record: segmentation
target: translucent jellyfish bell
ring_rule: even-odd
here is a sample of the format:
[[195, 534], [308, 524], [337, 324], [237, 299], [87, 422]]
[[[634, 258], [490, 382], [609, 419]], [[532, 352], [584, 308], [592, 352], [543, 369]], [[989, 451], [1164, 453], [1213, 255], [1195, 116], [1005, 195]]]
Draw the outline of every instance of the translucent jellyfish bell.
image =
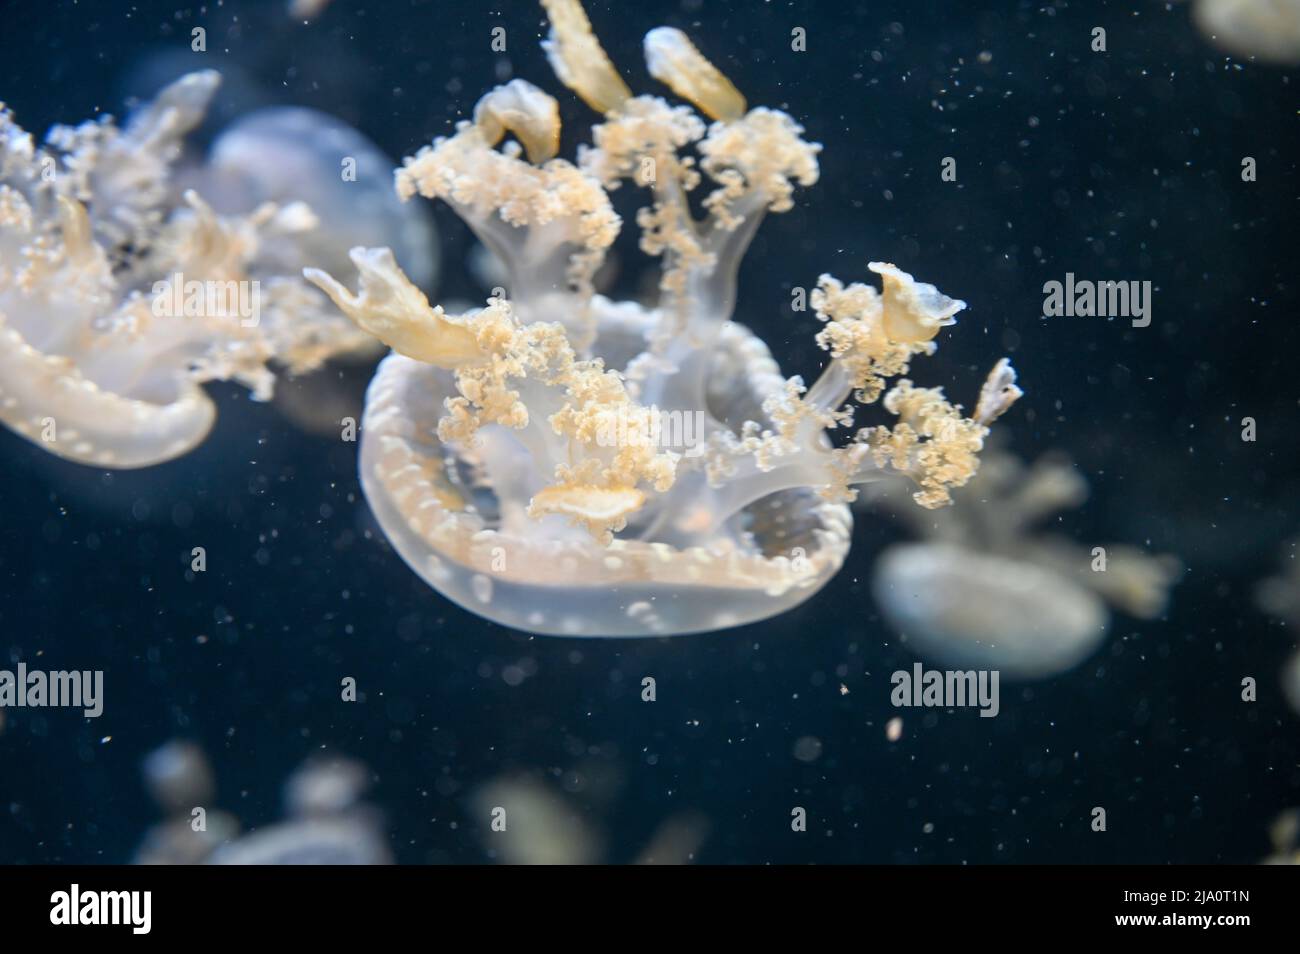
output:
[[[366, 497], [388, 540], [409, 565], [445, 596], [478, 615], [527, 632], [583, 636], [627, 636], [716, 630], [760, 620], [787, 611], [813, 595], [838, 571], [849, 548], [851, 518], [845, 505], [823, 501], [812, 489], [794, 488], [758, 500], [724, 526], [712, 527], [716, 514], [705, 509], [677, 515], [684, 523], [698, 522], [695, 542], [673, 546], [647, 525], [602, 547], [558, 513], [535, 521], [525, 511], [538, 477], [525, 450], [508, 430], [494, 426], [480, 430], [481, 445], [474, 453], [443, 443], [436, 432], [444, 401], [457, 395], [452, 375], [395, 353], [383, 360], [368, 391], [358, 466]], [[712, 395], [719, 409], [758, 408], [769, 391], [784, 384], [762, 341], [733, 324], [720, 342], [715, 380], [733, 385]], [[596, 351], [618, 349], [623, 335], [643, 336], [644, 330], [629, 330], [626, 311], [597, 340]]]
[[911, 647], [944, 667], [999, 670], [1007, 678], [1040, 678], [1066, 671], [1089, 656], [1104, 641], [1110, 618], [1102, 599], [1054, 572], [1024, 561], [977, 553], [945, 544], [912, 544], [892, 547], [879, 558], [873, 576], [873, 592], [878, 604]]
[[[926, 542], [891, 546], [877, 559], [872, 587], [876, 601], [887, 620], [919, 654], [947, 666], [995, 669], [1012, 678], [1041, 678], [1067, 671], [1099, 648], [1109, 628], [1109, 603], [1136, 617], [1153, 620], [1165, 611], [1169, 590], [1182, 571], [1178, 559], [1167, 555], [1152, 556], [1122, 543], [1090, 547], [1034, 527], [1053, 512], [1084, 503], [1088, 485], [1066, 458], [1049, 454], [1027, 467], [1006, 451], [992, 450], [977, 475], [946, 510], [924, 515], [902, 502], [897, 509]], [[884, 483], [864, 497], [864, 505], [885, 506], [896, 494]]]
[[1300, 62], [1300, 0], [1194, 0], [1193, 18], [1205, 36], [1233, 55], [1260, 59], [1267, 62], [1293, 66]]
[[346, 123], [319, 111], [298, 107], [274, 107], [257, 110], [233, 122], [214, 141], [199, 182], [201, 191], [219, 213], [244, 213], [264, 203], [305, 202], [317, 216], [319, 226], [297, 244], [292, 261], [268, 262], [294, 272], [308, 263], [344, 277], [353, 272], [346, 253], [355, 245], [390, 245], [399, 263], [416, 284], [427, 289], [435, 283], [438, 264], [437, 236], [430, 211], [425, 203], [400, 203], [392, 188], [391, 161], [372, 141]]

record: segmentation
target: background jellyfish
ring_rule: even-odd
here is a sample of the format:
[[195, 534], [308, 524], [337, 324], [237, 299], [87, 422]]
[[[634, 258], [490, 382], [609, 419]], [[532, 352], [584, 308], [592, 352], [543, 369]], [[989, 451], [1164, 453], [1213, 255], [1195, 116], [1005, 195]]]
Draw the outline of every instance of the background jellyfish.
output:
[[1011, 677], [1042, 678], [1066, 671], [1088, 657], [1104, 640], [1109, 624], [1108, 603], [1133, 616], [1153, 620], [1165, 611], [1168, 590], [1180, 574], [1179, 562], [1171, 556], [1152, 557], [1133, 547], [1106, 543], [1103, 554], [1059, 536], [1038, 532], [1033, 527], [1056, 511], [1081, 505], [1087, 494], [1087, 485], [1066, 458], [1048, 455], [1027, 469], [1008, 452], [989, 453], [977, 476], [954, 497], [954, 506], [942, 511], [917, 511], [896, 500], [901, 495], [883, 486], [863, 500], [866, 505], [898, 511], [925, 542], [888, 546], [874, 565], [872, 589], [880, 609], [911, 648], [945, 666], [996, 669]]
[[475, 817], [482, 819], [482, 839], [489, 856], [500, 863], [528, 865], [580, 865], [616, 863], [620, 861], [649, 865], [683, 865], [693, 862], [709, 831], [709, 822], [699, 811], [677, 810], [657, 824], [646, 843], [629, 859], [612, 858], [601, 822], [591, 815], [608, 815], [617, 779], [608, 778], [593, 785], [596, 791], [583, 807], [549, 784], [524, 774], [511, 774], [492, 779], [472, 792], [470, 800]]
[[1193, 18], [1203, 33], [1217, 45], [1235, 55], [1243, 57], [1257, 57], [1267, 62], [1288, 65], [1300, 64], [1300, 0], [1194, 0]]
[[[645, 35], [649, 72], [715, 120], [708, 127], [691, 108], [650, 96], [633, 97], [598, 44], [577, 2], [547, 2], [552, 29], [544, 48], [558, 77], [603, 116], [575, 165], [557, 157], [560, 128], [558, 102], [523, 79], [498, 87], [480, 99], [471, 120], [406, 160], [397, 180], [398, 195], [440, 198], [462, 217], [506, 268], [506, 296], [461, 317], [430, 306], [385, 248], [355, 249], [357, 292], [317, 268], [306, 272], [354, 322], [392, 347], [368, 391], [359, 468], [368, 500], [393, 547], [437, 590], [473, 612], [530, 632], [582, 635], [667, 634], [721, 629], [768, 617], [806, 600], [837, 571], [847, 550], [853, 488], [889, 473], [912, 478], [922, 507], [941, 506], [975, 472], [985, 430], [1020, 394], [1007, 361], [995, 365], [969, 418], [935, 389], [921, 389], [904, 377], [914, 356], [932, 354], [936, 335], [965, 305], [887, 263], [870, 263], [883, 289], [822, 276], [810, 300], [824, 328], [816, 340], [832, 359], [812, 386], [783, 377], [763, 341], [731, 319], [739, 261], [765, 213], [789, 210], [795, 185], [816, 182], [818, 144], [805, 142], [795, 121], [777, 110], [753, 108], [680, 31], [662, 28]], [[607, 193], [628, 183], [650, 188], [653, 204], [637, 213], [642, 251], [661, 260], [660, 300], [651, 308], [594, 294], [593, 277], [621, 226]], [[860, 429], [840, 448], [826, 432], [852, 425], [854, 405], [879, 402], [898, 423]], [[697, 219], [688, 196], [707, 176], [714, 184]]]
[[[187, 74], [137, 110], [120, 130], [109, 118], [75, 127], [56, 126], [39, 149], [7, 112], [0, 113], [0, 331], [7, 341], [0, 360], [0, 421], [59, 457], [116, 469], [145, 466], [181, 455], [203, 439], [214, 421], [214, 405], [199, 385], [208, 380], [232, 380], [263, 401], [273, 394], [273, 361], [295, 374], [312, 370], [332, 355], [370, 349], [372, 342], [334, 314], [325, 299], [296, 273], [317, 255], [329, 261], [339, 238], [322, 234], [322, 218], [292, 193], [317, 201], [329, 227], [380, 221], [394, 203], [356, 206], [368, 184], [351, 193], [304, 158], [314, 147], [349, 148], [367, 173], [381, 161], [363, 139], [313, 113], [289, 111], [255, 117], [221, 137], [213, 163], [192, 176], [235, 213], [222, 215], [197, 191], [180, 183], [174, 172], [184, 138], [200, 121], [220, 81], [215, 71]], [[420, 227], [416, 215], [392, 215], [410, 227], [391, 230], [398, 245], [413, 244], [420, 261], [432, 261], [432, 233]], [[297, 184], [281, 178], [290, 166]]]
[[1270, 865], [1300, 865], [1300, 809], [1288, 809], [1280, 814], [1269, 827], [1269, 838], [1273, 852], [1260, 863]]
[[[148, 829], [136, 851], [134, 863], [148, 865], [173, 864], [200, 864], [222, 845], [239, 837], [240, 827], [237, 817], [215, 807], [216, 787], [212, 769], [204, 753], [195, 743], [174, 739], [149, 754], [143, 765], [143, 775], [146, 788], [156, 804], [166, 813], [168, 819]], [[194, 811], [198, 807], [205, 808], [203, 823], [196, 826]]]
[[[367, 770], [357, 762], [342, 758], [309, 760], [291, 775], [284, 788], [287, 820], [243, 834], [236, 816], [213, 807], [216, 791], [212, 770], [201, 749], [192, 743], [173, 740], [151, 754], [143, 766], [147, 789], [169, 818], [148, 831], [136, 853], [135, 864], [214, 864], [241, 865], [348, 864], [365, 865], [390, 863], [391, 858], [378, 813], [360, 800], [369, 782]], [[203, 809], [201, 824], [196, 824], [195, 809]]]
[[[245, 214], [265, 203], [305, 202], [317, 216], [317, 225], [292, 248], [268, 249], [258, 263], [261, 269], [292, 274], [308, 264], [341, 276], [356, 276], [347, 253], [355, 245], [387, 244], [413, 282], [430, 293], [435, 289], [440, 259], [436, 229], [427, 204], [400, 202], [391, 186], [391, 161], [374, 143], [347, 124], [317, 110], [276, 105], [259, 109], [238, 118], [216, 136], [203, 163], [181, 175], [223, 214]], [[307, 432], [337, 437], [344, 418], [360, 420], [364, 389], [382, 346], [375, 340], [332, 356], [324, 366], [278, 383], [273, 398], [277, 410]]]
[[435, 285], [439, 262], [436, 231], [427, 205], [401, 202], [392, 190], [391, 161], [373, 142], [347, 124], [318, 110], [288, 106], [260, 108], [233, 121], [214, 140], [202, 165], [183, 176], [185, 183], [199, 191], [220, 214], [243, 215], [268, 202], [280, 205], [304, 201], [316, 216], [318, 227], [303, 235], [293, 248], [271, 247], [264, 252], [259, 267], [290, 274], [309, 264], [342, 276], [354, 276], [347, 252], [356, 245], [388, 245], [412, 281], [430, 292]]
[[[1283, 572], [1259, 583], [1256, 593], [1257, 603], [1263, 611], [1292, 625], [1300, 625], [1300, 564], [1294, 558], [1295, 542], [1288, 547], [1289, 557]], [[1294, 652], [1284, 665], [1281, 675], [1282, 685], [1288, 701], [1295, 712], [1300, 712], [1300, 650]]]

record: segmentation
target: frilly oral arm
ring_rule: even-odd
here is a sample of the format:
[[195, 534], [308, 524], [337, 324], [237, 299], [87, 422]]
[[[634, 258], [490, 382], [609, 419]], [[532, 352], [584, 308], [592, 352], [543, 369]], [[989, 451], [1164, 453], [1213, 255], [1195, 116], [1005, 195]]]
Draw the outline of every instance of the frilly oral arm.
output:
[[860, 282], [846, 286], [831, 275], [822, 275], [811, 299], [817, 318], [827, 324], [817, 337], [818, 345], [832, 354], [832, 361], [809, 392], [808, 402], [823, 410], [835, 409], [853, 394], [860, 403], [869, 404], [878, 399], [888, 379], [906, 373], [913, 355], [933, 352], [932, 340], [942, 327], [955, 323], [955, 315], [965, 307], [965, 303], [942, 294], [933, 285], [916, 282], [909, 274], [887, 263], [871, 262], [867, 268], [882, 276], [882, 292]]
[[656, 79], [668, 86], [680, 97], [690, 102], [713, 119], [732, 121], [740, 118], [746, 113], [746, 100], [730, 80], [702, 55], [682, 30], [666, 27], [650, 30], [645, 36], [643, 46], [649, 72]]
[[389, 248], [353, 248], [349, 254], [359, 273], [359, 290], [355, 295], [321, 269], [304, 268], [304, 277], [322, 289], [353, 322], [398, 352], [414, 359], [443, 368], [454, 368], [485, 360], [469, 324], [469, 319], [446, 315], [440, 307], [430, 307], [427, 298], [403, 273]]
[[991, 371], [982, 393], [996, 390], [1000, 399], [974, 418], [962, 417], [959, 407], [947, 402], [941, 388], [918, 389], [907, 378], [900, 381], [885, 395], [884, 408], [900, 418], [893, 429], [883, 426], [866, 429], [858, 434], [858, 441], [871, 449], [871, 455], [857, 458], [857, 467], [848, 480], [852, 484], [879, 478], [881, 469], [888, 469], [910, 477], [921, 489], [912, 496], [921, 506], [932, 509], [950, 503], [950, 490], [963, 486], [975, 475], [989, 424], [1012, 405], [1022, 392], [1013, 384], [1014, 372], [1005, 358]]
[[601, 115], [616, 110], [632, 95], [595, 36], [591, 24], [578, 0], [541, 0], [551, 25], [549, 34], [542, 46], [557, 77]]
[[[802, 484], [820, 487], [827, 500], [852, 500], [855, 485], [881, 479], [891, 471], [908, 477], [919, 485], [916, 501], [929, 509], [948, 503], [950, 489], [964, 485], [975, 473], [988, 426], [1021, 395], [1009, 362], [1005, 358], [988, 374], [974, 418], [967, 418], [944, 398], [941, 389], [918, 389], [904, 378], [885, 394], [888, 380], [906, 373], [912, 356], [934, 351], [933, 337], [964, 305], [894, 267], [874, 262], [870, 267], [883, 277], [883, 292], [860, 283], [847, 286], [825, 274], [811, 298], [818, 317], [827, 323], [817, 340], [833, 360], [807, 393], [798, 377], [789, 380], [784, 391], [769, 398], [764, 408], [775, 429], [750, 428], [739, 438], [717, 437], [707, 462], [713, 485], [732, 483], [749, 487], [738, 499], [751, 501], [776, 490]], [[853, 411], [844, 405], [852, 395], [861, 404], [872, 404], [884, 394], [884, 408], [901, 419], [893, 429], [883, 426], [862, 429], [852, 443], [829, 451], [823, 446], [824, 432], [850, 423]], [[808, 474], [808, 460], [820, 461], [820, 475]]]
[[350, 255], [359, 272], [359, 291], [354, 294], [321, 270], [306, 269], [305, 276], [324, 290], [354, 322], [409, 358], [454, 371], [458, 395], [446, 401], [447, 414], [437, 424], [441, 440], [472, 446], [486, 424], [502, 425], [528, 450], [537, 473], [553, 473], [553, 482], [536, 493], [528, 511], [536, 519], [551, 513], [566, 516], [605, 542], [647, 498], [638, 483], [662, 492], [673, 485], [677, 455], [659, 452], [644, 436], [650, 432], [652, 412], [630, 400], [619, 374], [605, 370], [601, 361], [579, 359], [560, 323], [522, 323], [513, 315], [510, 302], [494, 298], [486, 308], [460, 318], [429, 306], [425, 296], [407, 280], [388, 249], [354, 249]]
[[[638, 212], [642, 251], [664, 259], [661, 288], [664, 322], [655, 339], [656, 350], [668, 353], [670, 364], [683, 359], [688, 351], [707, 347], [734, 310], [738, 265], [765, 212], [789, 210], [794, 181], [808, 186], [817, 180], [817, 145], [802, 141], [802, 128], [782, 112], [759, 108], [747, 113], [744, 98], [717, 68], [704, 57], [681, 31], [660, 27], [646, 35], [645, 52], [652, 74], [717, 121], [708, 130], [688, 107], [672, 107], [655, 96], [621, 100], [593, 130], [595, 147], [579, 154], [582, 167], [612, 189], [623, 179], [652, 189], [655, 204]], [[706, 217], [698, 222], [692, 214], [688, 197], [700, 182], [701, 167], [719, 185], [704, 201]], [[679, 150], [697, 142], [702, 162], [678, 155]], [[574, 72], [569, 63], [560, 79]]]
[[540, 165], [555, 157], [558, 152], [561, 126], [557, 102], [538, 88], [523, 80], [516, 79], [505, 85], [497, 87], [479, 100], [475, 107], [474, 123], [490, 147], [497, 145], [507, 132], [513, 134], [524, 147], [530, 163]]
[[1013, 403], [1023, 396], [1023, 392], [1016, 384], [1016, 373], [1008, 358], [1003, 357], [993, 368], [981, 390], [974, 415], [975, 420], [984, 425], [990, 424], [1008, 410]]
[[[558, 106], [549, 95], [520, 79], [485, 94], [475, 111], [475, 122], [460, 122], [454, 135], [440, 138], [405, 161], [396, 174], [396, 190], [403, 200], [417, 194], [446, 201], [505, 266], [508, 274], [507, 291], [525, 320], [560, 320], [566, 325], [581, 348], [589, 343], [592, 331], [587, 310], [592, 292], [592, 278], [622, 226], [599, 182], [564, 160], [553, 158], [560, 131]], [[539, 166], [520, 159], [520, 146], [511, 140], [495, 148], [509, 132]]]

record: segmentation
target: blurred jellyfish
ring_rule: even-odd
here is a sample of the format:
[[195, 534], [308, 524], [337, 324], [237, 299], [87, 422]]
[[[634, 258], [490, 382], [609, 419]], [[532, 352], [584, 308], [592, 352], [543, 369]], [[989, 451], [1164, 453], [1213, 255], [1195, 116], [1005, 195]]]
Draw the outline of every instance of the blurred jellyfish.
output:
[[385, 865], [393, 862], [378, 812], [359, 801], [368, 783], [368, 771], [358, 763], [343, 758], [324, 761], [311, 760], [290, 777], [286, 787], [287, 820], [251, 833], [218, 849], [207, 861], [212, 864], [235, 865], [289, 865], [312, 864], [347, 865]]
[[[360, 132], [325, 113], [300, 107], [272, 107], [257, 110], [233, 122], [215, 139], [205, 164], [188, 176], [219, 212], [241, 215], [265, 203], [305, 202], [314, 212], [319, 225], [279, 259], [265, 256], [262, 267], [296, 272], [308, 264], [356, 277], [347, 252], [356, 245], [388, 244], [414, 282], [430, 292], [435, 286], [439, 263], [437, 237], [429, 202], [401, 203], [392, 187], [392, 160]], [[322, 436], [338, 436], [345, 419], [360, 420], [367, 385], [383, 348], [376, 339], [371, 346], [335, 355], [324, 368], [297, 377], [275, 391], [275, 408], [302, 430]]]
[[[874, 570], [873, 593], [885, 617], [919, 653], [949, 667], [998, 669], [1008, 678], [1039, 679], [1067, 671], [1091, 654], [1103, 641], [1109, 625], [1108, 603], [1133, 616], [1149, 619], [1163, 614], [1169, 588], [1181, 573], [1178, 561], [1170, 556], [1151, 557], [1136, 548], [1110, 544], [1091, 550], [1060, 537], [1036, 533], [1031, 527], [1050, 513], [1082, 504], [1088, 487], [1066, 459], [1049, 455], [1026, 470], [1011, 454], [990, 453], [978, 474], [948, 510], [919, 513], [902, 505], [896, 508], [926, 540], [920, 543], [891, 546], [881, 555]], [[889, 506], [898, 491], [883, 486], [866, 502], [873, 506]]]
[[322, 14], [329, 4], [331, 0], [289, 0], [288, 7], [289, 15], [295, 19], [312, 20]]
[[192, 807], [211, 801], [215, 794], [215, 785], [211, 767], [201, 749], [195, 743], [176, 740], [166, 744], [149, 755], [143, 765], [146, 786], [154, 800], [168, 812], [189, 811]]
[[223, 865], [386, 865], [392, 863], [391, 852], [376, 826], [366, 817], [347, 816], [335, 818], [307, 818], [285, 822], [248, 834], [234, 842], [222, 846], [206, 861], [210, 864]]
[[1300, 64], [1300, 0], [1196, 0], [1192, 16], [1202, 32], [1219, 46], [1237, 56], [1255, 58], [1283, 65]]
[[171, 741], [145, 758], [143, 769], [145, 788], [169, 817], [148, 830], [136, 852], [134, 864], [145, 865], [200, 864], [219, 847], [234, 840], [239, 834], [239, 822], [232, 814], [209, 807], [216, 795], [213, 774], [207, 758], [197, 745], [183, 741]]
[[684, 865], [695, 861], [697, 853], [707, 836], [710, 828], [707, 818], [699, 812], [685, 811], [670, 817], [660, 824], [653, 834], [650, 841], [633, 862], [640, 865]]
[[[1300, 625], [1300, 562], [1295, 559], [1296, 542], [1292, 542], [1288, 547], [1289, 553], [1288, 564], [1283, 573], [1261, 582], [1256, 591], [1257, 603], [1262, 610], [1272, 616], [1284, 620], [1293, 625]], [[1300, 650], [1296, 650], [1284, 665], [1281, 674], [1282, 685], [1289, 704], [1296, 712], [1300, 712]]]
[[1269, 836], [1273, 852], [1260, 863], [1270, 865], [1300, 865], [1300, 808], [1283, 811], [1270, 826]]
[[310, 761], [291, 777], [286, 786], [286, 808], [291, 815], [300, 816], [328, 815], [343, 812], [359, 804], [368, 784], [368, 772], [360, 763], [346, 759], [332, 759], [323, 761]]
[[195, 803], [214, 799], [211, 768], [196, 745], [172, 742], [150, 755], [145, 764], [146, 785], [171, 818], [149, 830], [135, 856], [138, 864], [298, 865], [303, 864], [389, 864], [392, 860], [379, 813], [360, 801], [369, 780], [366, 768], [347, 759], [310, 760], [288, 779], [285, 796], [288, 819], [241, 836], [235, 816]]
[[[507, 775], [491, 780], [471, 793], [470, 808], [482, 820], [483, 841], [497, 861], [507, 864], [536, 865], [576, 865], [618, 862], [604, 836], [599, 819], [611, 814], [622, 775], [617, 766], [588, 763], [575, 768], [573, 772], [591, 782], [581, 805], [547, 784], [525, 774]], [[648, 843], [631, 858], [634, 864], [673, 865], [693, 863], [711, 828], [706, 815], [688, 808], [667, 817], [656, 827]]]
[[[136, 110], [120, 128], [109, 117], [75, 126], [55, 126], [40, 147], [0, 105], [0, 423], [63, 459], [112, 468], [139, 468], [181, 456], [203, 440], [215, 419], [215, 405], [200, 385], [213, 380], [236, 381], [260, 400], [270, 399], [275, 381], [272, 363], [299, 374], [320, 366], [329, 356], [372, 346], [371, 340], [334, 314], [324, 296], [301, 279], [298, 270], [325, 246], [314, 237], [322, 220], [304, 201], [262, 201], [239, 215], [221, 215], [196, 189], [183, 189], [174, 172], [186, 137], [201, 121], [221, 79], [214, 70], [186, 74]], [[275, 153], [263, 152], [265, 162], [275, 165]], [[327, 200], [324, 215], [335, 215]]]
[[438, 270], [437, 239], [429, 203], [402, 203], [393, 190], [392, 160], [375, 144], [349, 125], [317, 110], [297, 107], [272, 107], [257, 110], [233, 122], [215, 140], [195, 185], [219, 213], [243, 214], [265, 203], [286, 204], [297, 201], [306, 203], [316, 215], [319, 226], [301, 239], [293, 249], [270, 249], [291, 254], [266, 260], [265, 266], [280, 271], [299, 271], [308, 263], [354, 280], [356, 273], [347, 252], [357, 245], [387, 244], [412, 281], [424, 289], [432, 289]]
[[477, 815], [495, 821], [495, 828], [489, 826], [485, 838], [497, 859], [506, 864], [529, 865], [579, 865], [595, 863], [601, 852], [601, 839], [593, 827], [557, 793], [541, 783], [525, 776], [498, 778], [479, 788], [471, 798]]

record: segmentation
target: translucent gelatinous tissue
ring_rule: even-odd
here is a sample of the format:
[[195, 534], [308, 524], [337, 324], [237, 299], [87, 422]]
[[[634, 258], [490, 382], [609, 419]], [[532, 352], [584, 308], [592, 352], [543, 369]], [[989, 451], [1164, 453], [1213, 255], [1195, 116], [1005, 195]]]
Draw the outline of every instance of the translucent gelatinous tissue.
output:
[[[329, 757], [310, 760], [295, 771], [286, 784], [286, 819], [244, 833], [236, 816], [215, 806], [216, 792], [213, 772], [205, 754], [196, 744], [174, 740], [150, 755], [145, 764], [145, 784], [168, 817], [148, 830], [136, 851], [134, 863], [145, 865], [196, 864], [243, 865], [360, 865], [391, 864], [392, 858], [381, 815], [362, 799], [371, 777], [368, 768], [347, 758]], [[203, 825], [194, 824], [200, 812]]]
[[[436, 233], [429, 210], [413, 203], [401, 203], [392, 190], [391, 161], [374, 143], [347, 124], [318, 110], [278, 105], [255, 110], [231, 122], [214, 141], [202, 166], [192, 177], [194, 185], [218, 212], [232, 215], [245, 214], [268, 202], [283, 206], [295, 202], [305, 202], [317, 219], [316, 227], [300, 235], [294, 246], [271, 246], [261, 251], [258, 268], [294, 276], [307, 264], [349, 276], [348, 250], [355, 245], [389, 244], [414, 283], [426, 289], [435, 284], [439, 262]], [[287, 252], [291, 258], [272, 259]]]
[[[578, 2], [545, 0], [552, 30], [544, 45], [558, 77], [601, 115], [575, 163], [556, 157], [561, 121], [553, 98], [521, 79], [487, 92], [468, 121], [405, 161], [397, 176], [398, 194], [443, 200], [464, 219], [507, 270], [505, 296], [462, 316], [431, 306], [383, 247], [352, 250], [359, 281], [355, 291], [319, 269], [306, 272], [356, 324], [393, 347], [368, 390], [359, 469], [368, 500], [393, 547], [438, 591], [481, 616], [530, 632], [592, 636], [668, 634], [721, 629], [770, 617], [809, 598], [838, 570], [848, 549], [854, 488], [890, 472], [912, 478], [920, 506], [937, 507], [974, 474], [987, 426], [1020, 395], [1007, 361], [996, 364], [969, 418], [941, 394], [903, 379], [914, 356], [933, 353], [937, 334], [965, 306], [889, 264], [871, 263], [882, 289], [822, 276], [811, 296], [829, 363], [811, 387], [782, 374], [765, 344], [733, 318], [739, 262], [765, 213], [791, 209], [793, 190], [817, 181], [819, 146], [783, 111], [747, 107], [743, 97], [679, 30], [652, 30], [645, 42], [650, 71], [693, 105], [632, 94], [595, 38]], [[642, 251], [661, 260], [660, 296], [653, 309], [596, 295], [591, 279], [622, 226], [607, 193], [624, 185], [648, 190], [651, 203], [637, 214]], [[851, 431], [854, 406], [881, 403], [894, 422]], [[690, 196], [708, 179], [701, 219], [692, 212]], [[849, 431], [836, 448], [828, 432]]]
[[[921, 516], [904, 504], [897, 507], [924, 538], [923, 542], [889, 546], [878, 559], [873, 574], [873, 593], [885, 617], [917, 652], [947, 667], [997, 669], [1007, 678], [1041, 678], [1067, 671], [1094, 652], [1106, 636], [1110, 621], [1107, 602], [1136, 617], [1151, 619], [1164, 613], [1170, 588], [1182, 572], [1177, 558], [1149, 555], [1134, 547], [1108, 543], [1098, 549], [1034, 530], [1034, 524], [1058, 510], [1080, 505], [1087, 495], [1087, 485], [1068, 461], [1051, 455], [1026, 468], [1008, 452], [989, 452], [978, 474], [945, 511]], [[890, 488], [881, 484], [863, 503], [881, 509], [895, 502]]]
[[1258, 58], [1266, 62], [1292, 66], [1300, 63], [1300, 0], [1194, 0], [1193, 18], [1203, 33], [1218, 46], [1237, 56], [1248, 58]]
[[[1288, 554], [1278, 575], [1263, 580], [1257, 587], [1256, 600], [1261, 610], [1294, 626], [1300, 625], [1300, 561], [1296, 560], [1295, 552], [1299, 541], [1292, 541], [1287, 548]], [[1285, 695], [1293, 710], [1300, 714], [1300, 650], [1295, 650], [1284, 664], [1281, 674], [1281, 681]]]
[[154, 464], [183, 454], [205, 438], [216, 412], [200, 383], [230, 379], [250, 389], [256, 399], [269, 398], [275, 379], [268, 362], [284, 364], [292, 374], [312, 369], [331, 355], [369, 346], [369, 338], [338, 317], [324, 297], [301, 278], [319, 221], [306, 204], [263, 202], [241, 215], [219, 215], [198, 191], [179, 189], [174, 170], [186, 134], [200, 122], [220, 80], [213, 70], [184, 75], [134, 112], [122, 128], [107, 118], [73, 127], [56, 126], [40, 147], [0, 105], [0, 422], [59, 457], [103, 467], [128, 468]]

